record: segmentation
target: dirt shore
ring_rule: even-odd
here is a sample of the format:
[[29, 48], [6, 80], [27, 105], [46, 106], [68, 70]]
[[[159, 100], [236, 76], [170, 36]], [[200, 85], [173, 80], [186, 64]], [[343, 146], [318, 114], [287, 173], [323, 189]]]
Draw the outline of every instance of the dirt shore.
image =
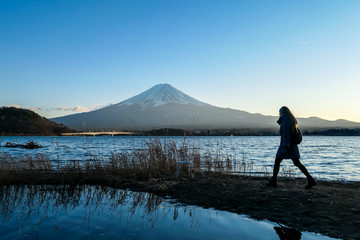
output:
[[279, 179], [278, 188], [266, 187], [268, 178], [235, 176], [219, 174], [211, 174], [211, 175], [192, 178], [162, 179], [152, 179], [148, 181], [120, 181], [116, 187], [127, 188], [134, 190], [151, 192], [176, 199], [180, 202], [210, 208], [244, 214], [256, 219], [266, 219], [283, 224], [301, 231], [309, 231], [336, 238], [349, 239], [360, 239], [360, 192], [360, 182], [354, 182], [318, 181], [318, 185], [309, 190], [303, 188], [306, 184], [306, 179]]
[[14, 172], [12, 180], [1, 179], [0, 185], [33, 184], [68, 184], [103, 185], [136, 191], [143, 191], [174, 199], [182, 203], [223, 210], [246, 215], [256, 219], [265, 219], [283, 224], [301, 231], [309, 231], [336, 238], [347, 239], [360, 239], [360, 192], [360, 182], [318, 181], [318, 185], [310, 190], [304, 189], [306, 179], [279, 179], [277, 188], [264, 186], [268, 182], [268, 178], [218, 174], [199, 174], [192, 178], [184, 174], [177, 178], [171, 177], [143, 179], [127, 174], [100, 176], [96, 174], [88, 175], [68, 176], [53, 174], [25, 176], [23, 172], [19, 178]]

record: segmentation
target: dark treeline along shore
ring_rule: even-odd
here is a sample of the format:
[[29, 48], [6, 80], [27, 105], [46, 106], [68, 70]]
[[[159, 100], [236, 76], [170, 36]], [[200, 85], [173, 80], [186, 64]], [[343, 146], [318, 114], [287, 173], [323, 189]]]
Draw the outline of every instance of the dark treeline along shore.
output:
[[41, 135], [45, 136], [50, 135], [59, 135], [62, 133], [71, 132], [75, 131], [61, 124], [56, 123], [45, 118], [41, 116], [30, 110], [17, 108], [13, 107], [0, 107], [0, 135], [10, 136], [15, 135]]
[[[185, 136], [183, 135], [192, 136], [253, 136], [279, 136], [279, 129], [215, 129], [193, 130], [176, 129], [168, 128], [163, 128], [161, 129], [156, 129], [148, 131], [144, 131], [138, 134], [144, 135], [159, 136]], [[313, 128], [309, 129], [305, 129], [302, 131], [303, 135], [308, 136], [360, 136], [360, 129], [336, 128], [331, 129], [325, 128], [324, 129], [318, 128]]]
[[[359, 182], [319, 181], [317, 186], [310, 190], [304, 188], [306, 180], [290, 174], [278, 180], [278, 188], [269, 188], [265, 186], [269, 179], [268, 176], [255, 176], [251, 174], [252, 166], [245, 161], [235, 163], [232, 158], [222, 159], [217, 155], [207, 154], [200, 156], [199, 149], [185, 142], [177, 143], [172, 140], [154, 140], [150, 138], [146, 143], [146, 148], [113, 154], [107, 159], [95, 156], [86, 161], [70, 161], [64, 162], [51, 160], [46, 155], [40, 154], [33, 156], [13, 156], [6, 154], [0, 154], [0, 198], [4, 197], [9, 186], [36, 185], [48, 185], [65, 186], [70, 189], [86, 185], [102, 186], [154, 193], [160, 196], [170, 197], [182, 203], [228, 211], [236, 213], [245, 214], [257, 219], [267, 219], [299, 230], [320, 233], [324, 235], [345, 239], [360, 239], [360, 232], [358, 228], [360, 224], [360, 203]], [[176, 163], [181, 160], [192, 161], [192, 168], [187, 164]]]

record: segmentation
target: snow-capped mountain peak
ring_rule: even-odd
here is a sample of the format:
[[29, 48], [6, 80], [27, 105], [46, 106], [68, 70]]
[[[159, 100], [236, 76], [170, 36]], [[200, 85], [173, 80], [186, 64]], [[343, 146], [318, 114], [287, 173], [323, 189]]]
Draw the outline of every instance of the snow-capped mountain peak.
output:
[[144, 92], [140, 93], [140, 94], [133, 97], [118, 104], [118, 106], [131, 105], [135, 105], [135, 104], [139, 105], [143, 108], [150, 107], [155, 107], [163, 105], [170, 103], [187, 104], [192, 104], [196, 106], [203, 106], [209, 104], [202, 102], [195, 99], [175, 88], [169, 84], [158, 84]]
[[[259, 114], [253, 114], [238, 110], [222, 108], [210, 105], [199, 101], [187, 95], [168, 84], [159, 84], [144, 92], [120, 103], [89, 112], [69, 115], [52, 119], [52, 120], [83, 132], [84, 128], [83, 122], [86, 123], [87, 130], [136, 130], [140, 131], [163, 128], [190, 129], [246, 129], [246, 133], [250, 128], [259, 129], [277, 129], [276, 122], [278, 117], [272, 116], [266, 116]], [[360, 123], [345, 121], [327, 121], [319, 118], [313, 119], [298, 119], [302, 128], [360, 128]]]

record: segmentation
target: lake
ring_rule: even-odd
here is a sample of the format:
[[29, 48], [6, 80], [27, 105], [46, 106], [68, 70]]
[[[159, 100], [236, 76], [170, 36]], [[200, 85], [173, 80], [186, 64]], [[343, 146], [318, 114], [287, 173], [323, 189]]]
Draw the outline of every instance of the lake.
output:
[[[55, 161], [82, 160], [86, 161], [90, 159], [106, 159], [113, 153], [118, 153], [124, 151], [131, 151], [134, 149], [144, 149], [149, 138], [137, 136], [111, 137], [98, 136], [96, 137], [0, 137], [0, 143], [3, 147], [8, 141], [13, 143], [24, 144], [29, 141], [33, 141], [45, 147], [31, 150], [19, 148], [10, 148], [0, 147], [0, 153], [8, 153], [15, 157], [23, 155], [34, 155], [38, 153], [45, 154]], [[313, 176], [318, 179], [342, 180], [347, 181], [360, 181], [360, 137], [357, 136], [353, 137], [304, 136], [303, 141], [300, 145], [301, 157], [302, 162]], [[152, 137], [163, 141], [172, 140], [178, 142], [179, 145], [185, 141], [190, 145], [198, 148], [202, 157], [207, 153], [219, 155], [223, 159], [229, 158], [238, 163], [244, 161], [253, 167], [248, 174], [257, 175], [266, 175], [271, 174], [274, 159], [280, 140], [280, 136], [223, 136], [219, 137], [207, 136], [197, 137], [157, 137]], [[284, 160], [281, 166], [280, 175], [290, 171], [299, 176], [303, 177], [298, 169], [292, 165], [291, 160]]]
[[[134, 192], [106, 187], [82, 186], [72, 189], [67, 186], [48, 186], [13, 186], [0, 188], [0, 239], [139, 239], [274, 239], [280, 239], [274, 228], [280, 225], [267, 221], [255, 221], [246, 216], [228, 212], [180, 204], [149, 193]], [[33, 140], [44, 148], [34, 149], [12, 148], [0, 147], [0, 154], [10, 154], [15, 158], [27, 155], [45, 154], [55, 161], [68, 161], [73, 160], [88, 161], [94, 159], [107, 159], [111, 154], [146, 148], [146, 142], [150, 141], [149, 137], [101, 137], [0, 137], [0, 143], [2, 147], [8, 142], [23, 144]], [[162, 142], [175, 141], [180, 146], [184, 142], [200, 151], [201, 158], [208, 154], [219, 156], [223, 159], [231, 158], [233, 162], [252, 164], [253, 168], [246, 174], [255, 175], [265, 175], [271, 172], [280, 137], [260, 137], [226, 136], [220, 137], [154, 137], [150, 140], [157, 139]], [[359, 137], [319, 137], [305, 136], [301, 145], [302, 162], [316, 178], [349, 181], [360, 181], [360, 156], [356, 150], [360, 149]], [[301, 239], [313, 239], [326, 240], [331, 238], [303, 231]], [[288, 161], [283, 161], [281, 172], [285, 172], [291, 169], [301, 176], [298, 170]]]
[[[151, 239], [247, 239], [275, 240], [280, 238], [273, 227], [279, 227], [278, 224], [267, 221], [255, 221], [244, 216], [228, 212], [202, 208], [196, 206], [182, 205], [149, 193], [135, 192], [104, 187], [83, 186], [74, 188], [67, 186], [48, 186], [13, 186], [0, 188], [0, 238], [4, 240], [17, 239]], [[334, 239], [313, 233], [304, 232], [300, 235], [302, 240], [327, 240]]]

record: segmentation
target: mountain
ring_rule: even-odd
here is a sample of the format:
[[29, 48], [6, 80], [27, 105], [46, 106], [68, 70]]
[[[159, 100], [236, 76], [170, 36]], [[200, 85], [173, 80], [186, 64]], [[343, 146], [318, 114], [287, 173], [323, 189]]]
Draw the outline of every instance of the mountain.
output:
[[173, 87], [169, 84], [158, 84], [146, 91], [125, 101], [119, 103], [115, 105], [116, 107], [136, 105], [140, 105], [144, 109], [151, 107], [155, 107], [171, 103], [200, 106], [205, 106], [209, 105], [193, 98], [187, 95]]
[[[247, 128], [258, 129], [279, 129], [276, 123], [277, 117], [258, 114], [252, 114], [244, 111], [217, 107], [197, 100], [175, 88], [168, 84], [158, 84], [148, 90], [122, 102], [104, 108], [89, 112], [70, 115], [62, 117], [54, 118], [52, 120], [78, 130], [146, 130], [162, 128], [176, 128], [196, 130], [197, 129], [230, 129], [234, 128], [241, 129]], [[312, 118], [304, 119], [298, 118], [299, 126], [307, 128], [339, 128], [360, 127], [360, 123], [351, 122], [346, 120], [330, 121], [318, 118]]]
[[42, 117], [34, 112], [30, 110], [18, 108], [10, 107], [0, 107], [0, 135], [58, 135], [62, 133], [74, 131], [65, 126], [54, 122]]

